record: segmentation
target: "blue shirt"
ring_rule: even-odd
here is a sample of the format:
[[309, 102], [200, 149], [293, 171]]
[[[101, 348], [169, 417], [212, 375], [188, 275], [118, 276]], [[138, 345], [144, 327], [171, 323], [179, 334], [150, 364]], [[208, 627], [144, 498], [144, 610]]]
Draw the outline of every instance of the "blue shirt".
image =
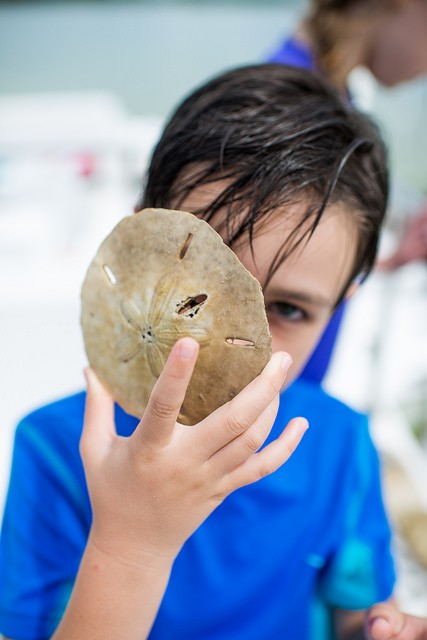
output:
[[272, 63], [285, 64], [312, 70], [316, 70], [316, 65], [314, 56], [309, 46], [299, 40], [295, 37], [290, 37], [285, 39], [277, 50], [268, 57], [268, 62]]
[[[277, 437], [292, 416], [305, 415], [312, 425], [292, 458], [275, 473], [232, 494], [219, 506], [185, 544], [174, 565], [167, 590], [149, 639], [154, 640], [275, 640], [285, 637], [291, 640], [330, 638], [330, 608], [361, 609], [390, 596], [395, 578], [389, 548], [390, 534], [381, 499], [378, 458], [369, 436], [366, 418], [324, 393], [318, 386], [297, 380], [282, 396], [279, 411], [270, 439]], [[6, 503], [0, 546], [0, 632], [13, 639], [48, 639], [59, 622], [71, 592], [91, 523], [91, 511], [78, 446], [82, 426], [85, 395], [81, 393], [37, 410], [19, 424], [16, 435], [10, 485]], [[137, 421], [116, 408], [117, 431], [124, 436], [132, 434]]]

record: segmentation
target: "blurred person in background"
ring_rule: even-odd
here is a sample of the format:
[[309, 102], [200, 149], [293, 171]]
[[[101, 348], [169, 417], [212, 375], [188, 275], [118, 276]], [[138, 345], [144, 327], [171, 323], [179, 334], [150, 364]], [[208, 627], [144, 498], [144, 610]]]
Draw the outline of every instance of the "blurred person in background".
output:
[[[269, 61], [303, 67], [320, 73], [351, 101], [348, 81], [350, 73], [357, 67], [363, 66], [369, 70], [380, 84], [390, 87], [413, 79], [427, 72], [427, 0], [311, 0], [308, 12], [293, 34], [287, 37], [269, 57]], [[410, 262], [427, 259], [427, 203], [420, 211], [408, 217], [394, 254], [377, 265], [382, 269], [394, 270]], [[301, 375], [305, 378], [321, 384], [329, 364], [345, 307], [344, 301], [337, 309], [311, 358]]]

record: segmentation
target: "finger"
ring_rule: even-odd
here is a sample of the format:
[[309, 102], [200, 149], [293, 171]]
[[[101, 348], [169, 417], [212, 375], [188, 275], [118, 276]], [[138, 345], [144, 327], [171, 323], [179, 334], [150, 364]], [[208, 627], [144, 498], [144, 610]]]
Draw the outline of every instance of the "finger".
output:
[[254, 423], [273, 400], [278, 397], [286, 377], [287, 372], [292, 361], [289, 354], [282, 352], [276, 352], [272, 357], [261, 373], [234, 398], [229, 402], [222, 406], [200, 423], [198, 427], [200, 431], [199, 444], [203, 455], [208, 458], [227, 444], [242, 434]]
[[108, 392], [98, 379], [95, 373], [90, 367], [85, 370], [85, 375], [87, 383], [87, 389], [83, 429], [80, 444], [80, 449], [82, 457], [84, 461], [100, 459], [111, 440], [116, 434], [114, 418], [114, 401]]
[[296, 449], [308, 427], [308, 421], [304, 418], [298, 417], [290, 421], [280, 436], [257, 453], [253, 455], [245, 462], [230, 472], [227, 481], [229, 494], [236, 489], [254, 482], [274, 472], [288, 460]]
[[402, 631], [398, 636], [399, 640], [426, 640], [427, 636], [427, 619], [404, 614], [404, 627]]
[[403, 629], [405, 622], [405, 617], [393, 604], [384, 602], [375, 605], [369, 609], [366, 619], [367, 621], [366, 628], [368, 637], [372, 640], [386, 640], [397, 637]]
[[261, 448], [268, 436], [274, 423], [276, 417], [279, 404], [279, 399], [277, 395], [250, 427], [242, 434], [227, 444], [221, 449], [213, 454], [209, 460], [210, 464], [214, 465], [216, 472], [220, 475], [227, 473], [246, 460]]
[[391, 603], [381, 603], [373, 606], [367, 613], [366, 621], [366, 627], [367, 637], [371, 640], [425, 640], [427, 637], [427, 619], [405, 614], [400, 611]]
[[388, 640], [396, 637], [392, 626], [387, 618], [377, 617], [370, 621], [367, 633], [369, 640]]
[[192, 375], [199, 351], [199, 344], [192, 338], [186, 337], [177, 341], [170, 353], [164, 368], [153, 389], [145, 411], [136, 432], [137, 437], [142, 435], [145, 443], [160, 443], [168, 441], [172, 433]]

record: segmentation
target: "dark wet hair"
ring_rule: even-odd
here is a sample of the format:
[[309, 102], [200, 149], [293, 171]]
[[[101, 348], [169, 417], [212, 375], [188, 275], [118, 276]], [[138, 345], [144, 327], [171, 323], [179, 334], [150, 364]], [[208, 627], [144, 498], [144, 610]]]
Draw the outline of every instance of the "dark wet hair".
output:
[[188, 96], [172, 115], [153, 153], [142, 197], [136, 208], [155, 207], [178, 208], [193, 189], [224, 179], [223, 188], [206, 209], [192, 212], [210, 222], [218, 210], [226, 212], [223, 228], [218, 229], [231, 247], [247, 232], [252, 246], [253, 231], [279, 207], [302, 202], [306, 205], [305, 215], [296, 220], [294, 233], [285, 240], [279, 255], [273, 256], [268, 280], [284, 259], [313, 233], [328, 204], [339, 202], [346, 204], [354, 218], [358, 234], [357, 255], [348, 285], [354, 278], [371, 270], [375, 259], [379, 234], [387, 203], [388, 177], [385, 149], [376, 127], [367, 117], [356, 112], [319, 76], [308, 71], [282, 65], [265, 64], [243, 67], [227, 72], [211, 80]]

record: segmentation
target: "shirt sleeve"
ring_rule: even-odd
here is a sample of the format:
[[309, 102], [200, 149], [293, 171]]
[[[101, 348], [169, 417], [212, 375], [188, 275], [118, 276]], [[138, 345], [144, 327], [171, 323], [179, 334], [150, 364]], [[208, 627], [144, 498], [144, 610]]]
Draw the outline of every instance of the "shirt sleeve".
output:
[[57, 415], [40, 415], [36, 413], [21, 422], [16, 431], [10, 481], [3, 519], [0, 544], [0, 632], [7, 637], [32, 640], [49, 638], [60, 621], [69, 598], [85, 544], [90, 523], [90, 505], [84, 481], [83, 471], [78, 453], [78, 440], [69, 437]]
[[381, 490], [380, 469], [378, 455], [369, 435], [368, 426], [365, 422], [359, 428], [353, 452], [354, 467], [352, 487], [347, 498], [347, 504], [341, 539], [333, 556], [329, 559], [322, 572], [320, 587], [322, 599], [333, 607], [352, 610], [367, 608], [376, 602], [385, 600], [391, 596], [395, 581], [395, 574], [391, 551], [391, 533], [384, 507]]
[[284, 40], [280, 45], [280, 46], [266, 56], [266, 61], [270, 63], [283, 64], [308, 69], [315, 70], [316, 66], [314, 56], [309, 47], [291, 35]]

